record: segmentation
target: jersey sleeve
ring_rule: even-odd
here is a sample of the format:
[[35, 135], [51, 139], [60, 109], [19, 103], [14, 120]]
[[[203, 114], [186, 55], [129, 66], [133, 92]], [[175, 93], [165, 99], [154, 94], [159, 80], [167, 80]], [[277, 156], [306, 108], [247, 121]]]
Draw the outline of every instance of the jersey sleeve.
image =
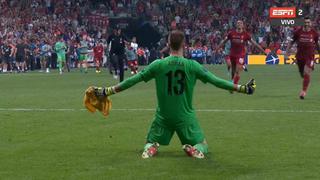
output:
[[129, 88], [142, 81], [143, 81], [142, 77], [140, 73], [137, 74], [127, 79], [116, 86], [117, 87], [117, 91], [123, 91]]
[[252, 38], [250, 33], [246, 33], [246, 39], [244, 40], [248, 41], [252, 40], [250, 39]]
[[138, 73], [141, 74], [143, 81], [147, 82], [153, 78], [155, 77], [156, 72], [158, 68], [158, 66], [160, 62], [160, 60], [156, 60], [153, 62], [144, 69]]
[[210, 72], [198, 63], [196, 62], [194, 63], [195, 71], [197, 79], [201, 80], [204, 83], [208, 83], [212, 84], [217, 87], [220, 88], [228, 90], [233, 90], [235, 89], [235, 85], [233, 83], [226, 80], [220, 78], [216, 76], [212, 73]]
[[127, 89], [142, 81], [148, 82], [150, 80], [155, 77], [156, 70], [158, 66], [158, 61], [160, 60], [156, 60], [144, 69], [137, 74], [129, 78], [117, 85], [118, 89], [118, 91], [122, 91]]

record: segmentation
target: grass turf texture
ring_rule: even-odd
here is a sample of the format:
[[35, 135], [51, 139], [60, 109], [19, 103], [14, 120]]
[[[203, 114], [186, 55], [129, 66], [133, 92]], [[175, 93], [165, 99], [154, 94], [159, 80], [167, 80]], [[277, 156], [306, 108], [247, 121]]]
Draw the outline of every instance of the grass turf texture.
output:
[[[194, 101], [194, 107], [198, 109], [243, 110], [248, 109], [275, 110], [275, 112], [196, 112], [207, 139], [210, 153], [204, 160], [193, 159], [186, 156], [182, 150], [178, 139], [175, 135], [169, 146], [162, 146], [157, 157], [145, 160], [140, 157], [144, 144], [147, 131], [153, 118], [154, 111], [128, 111], [114, 110], [106, 120], [100, 113], [92, 114], [83, 110], [82, 101], [84, 90], [90, 85], [105, 86], [114, 84], [118, 82], [105, 72], [98, 74], [94, 73], [93, 69], [87, 74], [77, 72], [67, 73], [60, 75], [56, 72], [44, 74], [38, 72], [23, 74], [0, 74], [0, 91], [1, 95], [0, 108], [15, 108], [75, 109], [75, 111], [6, 111], [2, 109], [0, 113], [0, 179], [137, 179], [145, 179], [149, 178], [164, 179], [320, 179], [320, 155], [320, 133], [319, 112], [306, 112], [311, 110], [320, 111], [320, 75], [318, 69], [313, 73], [311, 87], [305, 100], [300, 100], [298, 96], [302, 83], [295, 66], [249, 66], [249, 72], [242, 74], [240, 82], [245, 83], [251, 76], [257, 80], [257, 89], [255, 94], [251, 96], [236, 93], [232, 95], [211, 85], [198, 82], [195, 92]], [[148, 83], [142, 83], [122, 93], [112, 96], [113, 108], [117, 109], [126, 108], [154, 108], [156, 104], [154, 81]], [[225, 66], [208, 66], [208, 69], [220, 77], [227, 78]], [[293, 112], [278, 112], [278, 110], [288, 110]]]

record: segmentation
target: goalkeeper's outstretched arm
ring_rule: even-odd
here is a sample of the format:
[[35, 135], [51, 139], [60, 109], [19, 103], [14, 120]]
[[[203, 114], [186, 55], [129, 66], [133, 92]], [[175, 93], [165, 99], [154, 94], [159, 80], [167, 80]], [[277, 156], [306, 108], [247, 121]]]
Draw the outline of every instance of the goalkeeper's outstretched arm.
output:
[[198, 63], [194, 63], [195, 68], [197, 76], [197, 78], [201, 80], [202, 82], [206, 83], [208, 82], [219, 88], [221, 88], [227, 90], [235, 91], [248, 94], [253, 94], [254, 90], [255, 90], [256, 86], [254, 79], [251, 79], [247, 84], [243, 85], [234, 84], [234, 83], [220, 78], [216, 76], [207, 70], [199, 64]]
[[207, 82], [208, 82], [216, 86], [216, 87], [228, 90], [235, 91], [242, 93], [249, 94], [253, 94], [256, 87], [255, 81], [256, 80], [252, 79], [247, 83], [248, 84], [242, 85], [235, 84], [231, 82], [220, 78], [211, 73], [208, 73], [207, 76]]
[[116, 85], [108, 87], [103, 88], [101, 87], [95, 87], [95, 91], [97, 95], [102, 96], [109, 96], [116, 93], [123, 91], [129, 88], [142, 81], [143, 81], [143, 78], [141, 74], [137, 74]]
[[144, 81], [146, 82], [154, 78], [157, 70], [158, 68], [159, 60], [156, 60], [144, 69], [137, 74], [116, 85], [114, 86], [103, 88], [99, 87], [95, 87], [95, 89], [96, 95], [105, 96], [109, 96], [116, 93], [123, 91], [129, 88], [142, 81]]
[[238, 87], [239, 86], [231, 82], [220, 78], [209, 72], [208, 72], [206, 76], [206, 81], [210, 83], [211, 84], [212, 84], [217, 87], [220, 88], [228, 90], [232, 90], [236, 91]]

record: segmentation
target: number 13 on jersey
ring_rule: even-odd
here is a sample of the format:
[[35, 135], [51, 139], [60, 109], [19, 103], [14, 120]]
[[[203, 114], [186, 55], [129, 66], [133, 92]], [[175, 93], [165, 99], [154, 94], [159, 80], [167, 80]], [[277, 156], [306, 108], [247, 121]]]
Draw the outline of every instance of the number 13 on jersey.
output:
[[182, 70], [177, 70], [175, 71], [168, 71], [170, 72], [166, 73], [167, 79], [167, 89], [168, 95], [172, 96], [173, 95], [180, 95], [184, 93], [186, 83], [185, 78], [185, 72]]

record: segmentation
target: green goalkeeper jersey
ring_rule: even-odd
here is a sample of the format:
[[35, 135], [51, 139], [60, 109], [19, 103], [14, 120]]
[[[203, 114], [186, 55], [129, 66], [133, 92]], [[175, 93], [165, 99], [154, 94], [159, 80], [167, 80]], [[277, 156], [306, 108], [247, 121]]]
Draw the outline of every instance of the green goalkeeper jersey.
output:
[[177, 56], [170, 56], [161, 60], [156, 60], [139, 73], [123, 82], [119, 86], [120, 90], [124, 90], [143, 80], [146, 82], [154, 78], [155, 79], [158, 104], [156, 118], [165, 121], [165, 123], [174, 124], [175, 126], [184, 124], [195, 120], [195, 114], [192, 103], [194, 87], [197, 79], [198, 79], [205, 83], [209, 82], [217, 87], [229, 90], [234, 90], [234, 84], [230, 82], [217, 77], [207, 70], [197, 62], [192, 60]]
[[67, 47], [66, 46], [64, 42], [62, 42], [58, 41], [57, 43], [56, 41], [55, 48], [56, 53], [61, 54], [65, 54], [66, 52]]

